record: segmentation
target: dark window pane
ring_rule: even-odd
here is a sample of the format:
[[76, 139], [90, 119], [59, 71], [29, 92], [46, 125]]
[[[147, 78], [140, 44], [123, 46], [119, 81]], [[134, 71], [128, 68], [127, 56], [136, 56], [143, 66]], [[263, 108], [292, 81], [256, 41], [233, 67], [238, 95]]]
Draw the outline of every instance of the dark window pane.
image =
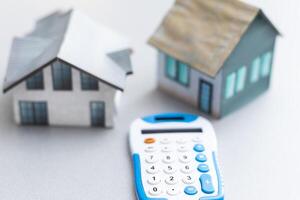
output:
[[82, 90], [98, 90], [99, 88], [98, 84], [98, 80], [92, 76], [89, 75], [83, 72], [81, 72], [81, 86]]
[[52, 68], [53, 84], [54, 90], [72, 90], [72, 82], [71, 67], [63, 63], [59, 62], [56, 62], [52, 64]]
[[91, 102], [90, 106], [91, 112], [91, 122], [92, 126], [104, 126], [105, 122], [105, 106], [104, 102]]
[[20, 112], [21, 124], [24, 125], [47, 125], [48, 123], [47, 103], [45, 102], [33, 102], [21, 101], [19, 105], [20, 105]]
[[37, 72], [27, 79], [26, 82], [27, 89], [32, 90], [44, 89], [43, 77], [43, 73], [44, 72], [41, 71]]

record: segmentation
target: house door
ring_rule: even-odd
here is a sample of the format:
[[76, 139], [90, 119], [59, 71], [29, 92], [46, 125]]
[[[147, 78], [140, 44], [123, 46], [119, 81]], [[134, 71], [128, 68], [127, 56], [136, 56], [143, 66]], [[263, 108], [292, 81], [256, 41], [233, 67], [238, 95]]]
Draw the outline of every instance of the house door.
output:
[[47, 103], [45, 102], [36, 102], [22, 101], [19, 103], [20, 109], [20, 120], [22, 125], [48, 125], [48, 118]]
[[213, 85], [210, 83], [206, 81], [202, 80], [200, 80], [199, 85], [199, 107], [200, 111], [201, 111], [207, 114], [211, 114], [212, 100], [213, 89]]
[[98, 102], [91, 102], [90, 105], [91, 121], [91, 125], [94, 126], [99, 126], [104, 127], [105, 125], [105, 103], [100, 101]]

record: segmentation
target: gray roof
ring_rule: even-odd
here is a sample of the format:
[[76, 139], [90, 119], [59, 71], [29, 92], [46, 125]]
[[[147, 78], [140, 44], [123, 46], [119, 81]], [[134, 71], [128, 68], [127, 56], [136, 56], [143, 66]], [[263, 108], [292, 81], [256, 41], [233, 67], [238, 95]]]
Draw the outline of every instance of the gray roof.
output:
[[14, 38], [12, 46], [7, 71], [4, 83], [4, 91], [7, 91], [40, 69], [47, 66], [53, 62], [59, 60], [67, 63], [71, 66], [83, 71], [118, 89], [123, 90], [127, 75], [132, 73], [132, 69], [130, 57], [132, 51], [127, 40], [115, 32], [104, 26], [95, 23], [89, 18], [80, 12], [75, 10], [65, 12], [56, 12], [37, 21], [35, 28], [32, 32], [21, 38]]
[[278, 33], [279, 33], [259, 8], [254, 7], [238, 0], [176, 0], [176, 2], [167, 15], [158, 29], [150, 39], [149, 43], [164, 52], [190, 65], [196, 69], [212, 77], [216, 75], [248, 29], [248, 28], [258, 15], [262, 15], [266, 20], [274, 29]]

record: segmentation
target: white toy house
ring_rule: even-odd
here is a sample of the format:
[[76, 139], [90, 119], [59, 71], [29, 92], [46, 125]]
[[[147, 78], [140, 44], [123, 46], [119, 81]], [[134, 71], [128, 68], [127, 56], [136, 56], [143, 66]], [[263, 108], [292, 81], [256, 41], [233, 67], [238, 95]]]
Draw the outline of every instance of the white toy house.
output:
[[119, 97], [124, 88], [127, 75], [132, 74], [130, 56], [132, 52], [126, 39], [106, 27], [96, 24], [89, 18], [83, 14], [77, 11], [72, 10], [67, 12], [56, 12], [37, 21], [35, 28], [32, 32], [20, 38], [15, 38], [12, 45], [7, 72], [4, 83], [4, 92], [11, 92], [13, 97], [14, 113], [16, 123], [23, 125], [52, 125], [89, 126], [112, 127]]

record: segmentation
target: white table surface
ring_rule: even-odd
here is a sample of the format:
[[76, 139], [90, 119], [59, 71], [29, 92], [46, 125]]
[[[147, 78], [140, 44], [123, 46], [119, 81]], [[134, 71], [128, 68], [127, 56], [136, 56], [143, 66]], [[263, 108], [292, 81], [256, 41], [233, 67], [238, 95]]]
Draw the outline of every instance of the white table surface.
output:
[[[31, 29], [35, 19], [56, 9], [78, 8], [88, 14], [98, 22], [106, 24], [130, 38], [134, 49], [133, 61], [135, 74], [129, 78], [115, 128], [110, 130], [104, 130], [85, 128], [52, 128], [19, 127], [14, 124], [10, 95], [0, 95], [0, 200], [110, 200], [115, 199], [130, 200], [135, 199], [132, 173], [128, 147], [127, 132], [130, 122], [137, 117], [156, 112], [177, 111], [197, 113], [196, 110], [156, 90], [155, 70], [156, 72], [155, 50], [146, 44], [146, 40], [153, 32], [173, 2], [172, 0], [55, 0], [48, 1], [34, 0], [2, 0], [0, 8], [0, 81], [1, 89], [12, 37], [16, 35], [21, 35]], [[279, 28], [284, 36], [278, 42], [275, 65], [271, 89], [255, 101], [220, 121], [213, 121], [218, 136], [220, 157], [225, 183], [227, 200], [280, 199], [299, 199], [300, 160], [300, 133], [299, 129], [300, 117], [300, 85], [299, 38], [300, 4], [298, 0], [275, 1], [269, 0], [252, 0], [251, 2], [264, 8], [267, 14]]]

